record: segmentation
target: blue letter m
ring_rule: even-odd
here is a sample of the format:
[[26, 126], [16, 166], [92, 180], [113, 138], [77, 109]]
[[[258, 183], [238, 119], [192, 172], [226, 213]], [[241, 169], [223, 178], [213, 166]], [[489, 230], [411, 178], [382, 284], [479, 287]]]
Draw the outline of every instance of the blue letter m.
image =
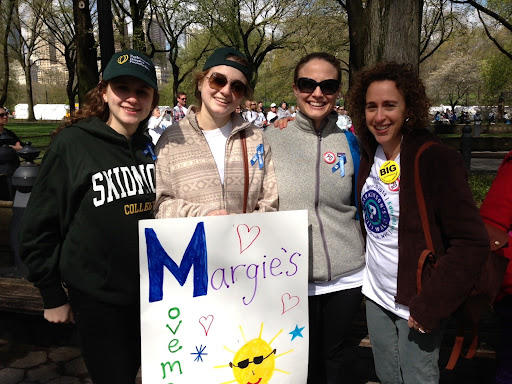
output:
[[207, 295], [208, 276], [207, 273], [207, 253], [204, 226], [204, 222], [199, 222], [187, 247], [179, 267], [165, 251], [152, 228], [146, 228], [145, 232], [147, 251], [149, 278], [149, 302], [161, 301], [163, 297], [163, 267], [165, 266], [174, 276], [182, 287], [185, 283], [191, 268], [194, 264], [194, 284], [193, 297]]

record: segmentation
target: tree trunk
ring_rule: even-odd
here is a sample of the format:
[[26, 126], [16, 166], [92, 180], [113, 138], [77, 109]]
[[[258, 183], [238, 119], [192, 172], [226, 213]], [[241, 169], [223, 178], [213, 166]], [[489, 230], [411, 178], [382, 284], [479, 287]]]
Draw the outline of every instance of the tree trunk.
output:
[[350, 46], [350, 83], [352, 83], [354, 73], [365, 67], [370, 66], [382, 61], [394, 61], [400, 63], [410, 63], [417, 71], [419, 67], [419, 50], [423, 0], [348, 0], [346, 4], [349, 24]]
[[178, 90], [181, 83], [179, 79], [180, 70], [178, 64], [177, 66], [175, 62], [170, 62], [171, 68], [172, 66], [173, 86], [173, 103], [175, 103], [177, 98]]
[[113, 22], [112, 24], [113, 17], [111, 7], [111, 0], [97, 0], [98, 13], [99, 35], [101, 58], [101, 70], [104, 70], [108, 62], [115, 52], [114, 45]]
[[79, 88], [78, 93], [79, 102], [82, 106], [86, 93], [98, 84], [99, 77], [97, 65], [97, 58], [96, 43], [93, 34], [93, 30], [89, 7], [89, 0], [73, 0], [73, 10], [77, 39], [77, 72]]
[[26, 83], [26, 89], [28, 104], [28, 120], [30, 121], [34, 121], [35, 119], [34, 110], [33, 91], [32, 80], [31, 71], [32, 67], [29, 63], [25, 63], [24, 67], [24, 71]]
[[75, 74], [75, 61], [68, 47], [65, 52], [65, 56], [66, 66], [68, 73], [68, 77], [66, 87], [66, 93], [68, 98], [69, 110], [71, 116], [75, 110], [75, 92], [74, 88]]
[[498, 98], [497, 116], [496, 117], [498, 122], [503, 122], [504, 120], [504, 108], [505, 96], [503, 92], [501, 92]]
[[15, 6], [15, 0], [10, 0], [8, 4], [8, 13], [6, 21], [5, 29], [4, 34], [2, 40], [3, 51], [4, 67], [4, 79], [3, 84], [0, 84], [1, 93], [0, 96], [0, 106], [4, 106], [6, 102], [7, 98], [9, 82], [10, 70], [9, 64], [8, 39], [11, 28], [11, 21]]
[[143, 19], [144, 10], [139, 9], [140, 4], [135, 0], [130, 0], [130, 9], [132, 21], [133, 30], [132, 43], [133, 49], [134, 49], [142, 53], [146, 53], [145, 34], [144, 32]]

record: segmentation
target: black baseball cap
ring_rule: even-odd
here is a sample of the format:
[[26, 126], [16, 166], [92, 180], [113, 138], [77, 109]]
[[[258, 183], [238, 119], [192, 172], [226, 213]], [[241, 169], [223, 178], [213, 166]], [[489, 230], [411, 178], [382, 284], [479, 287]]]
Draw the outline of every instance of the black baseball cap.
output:
[[252, 70], [250, 67], [238, 62], [226, 58], [232, 56], [238, 57], [248, 61], [245, 55], [244, 55], [239, 51], [235, 48], [231, 47], [223, 47], [215, 50], [211, 56], [207, 60], [203, 67], [203, 71], [219, 65], [225, 65], [230, 66], [239, 70], [243, 73], [248, 80], [251, 78]]
[[154, 89], [158, 90], [155, 67], [151, 60], [145, 55], [135, 50], [125, 50], [114, 54], [108, 63], [103, 73], [102, 79], [106, 81], [122, 76], [132, 76], [141, 80]]

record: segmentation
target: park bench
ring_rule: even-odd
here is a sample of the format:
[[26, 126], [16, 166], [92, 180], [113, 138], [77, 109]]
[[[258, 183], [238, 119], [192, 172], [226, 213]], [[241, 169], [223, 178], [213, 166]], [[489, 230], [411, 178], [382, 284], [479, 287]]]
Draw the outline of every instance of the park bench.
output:
[[22, 278], [4, 277], [0, 277], [0, 312], [12, 312], [30, 314], [42, 315], [43, 309], [43, 303], [38, 289], [33, 286], [33, 284]]

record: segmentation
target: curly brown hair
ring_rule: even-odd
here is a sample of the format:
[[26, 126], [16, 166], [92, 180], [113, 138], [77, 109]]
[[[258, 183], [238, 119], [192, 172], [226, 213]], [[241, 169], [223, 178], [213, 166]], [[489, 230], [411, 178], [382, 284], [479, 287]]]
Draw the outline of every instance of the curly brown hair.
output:
[[366, 98], [367, 90], [371, 83], [377, 81], [391, 80], [395, 82], [397, 88], [404, 98], [406, 104], [407, 118], [402, 127], [402, 132], [404, 133], [417, 129], [422, 129], [426, 128], [429, 122], [429, 113], [430, 101], [426, 95], [425, 88], [417, 73], [410, 64], [400, 64], [392, 62], [379, 63], [372, 67], [363, 70], [357, 73], [355, 80], [348, 93], [348, 106], [349, 114], [353, 120], [356, 133], [362, 144], [366, 148], [373, 148], [377, 146], [375, 139], [367, 127], [365, 118]]
[[[108, 105], [103, 99], [103, 95], [108, 85], [109, 81], [101, 80], [96, 87], [87, 92], [85, 99], [84, 106], [73, 113], [68, 117], [64, 118], [62, 124], [52, 133], [52, 137], [59, 133], [63, 129], [75, 123], [80, 120], [95, 116], [96, 117], [105, 122], [108, 120], [110, 113]], [[159, 94], [157, 90], [154, 90], [151, 112], [158, 104], [159, 100]], [[137, 131], [144, 130], [151, 115], [151, 113], [139, 124]]]

